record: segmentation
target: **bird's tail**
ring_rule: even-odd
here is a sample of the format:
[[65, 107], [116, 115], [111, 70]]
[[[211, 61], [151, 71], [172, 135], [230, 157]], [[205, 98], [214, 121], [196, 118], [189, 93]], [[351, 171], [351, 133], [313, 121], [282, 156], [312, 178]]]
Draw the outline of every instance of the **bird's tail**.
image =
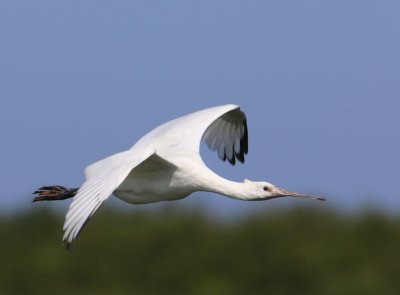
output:
[[37, 194], [38, 196], [33, 199], [32, 202], [41, 201], [45, 201], [62, 200], [70, 198], [75, 196], [78, 191], [78, 188], [68, 188], [61, 186], [56, 185], [54, 186], [45, 186], [41, 187], [32, 194]]

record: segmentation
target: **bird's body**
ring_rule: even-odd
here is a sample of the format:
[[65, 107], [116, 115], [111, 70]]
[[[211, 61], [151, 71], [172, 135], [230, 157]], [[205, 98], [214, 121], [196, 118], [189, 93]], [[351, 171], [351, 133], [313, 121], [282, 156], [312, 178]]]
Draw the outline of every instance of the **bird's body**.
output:
[[[198, 189], [199, 183], [194, 176], [199, 169], [203, 169], [204, 165], [197, 151], [190, 147], [185, 146], [185, 140], [191, 132], [190, 127], [196, 128], [195, 122], [187, 122], [191, 120], [187, 116], [167, 123], [162, 125], [150, 132], [138, 141], [131, 149], [131, 151], [145, 149], [150, 146], [156, 150], [156, 153], [150, 157], [135, 169], [130, 172], [128, 176], [114, 192], [114, 195], [127, 202], [135, 204], [142, 204], [168, 200], [175, 200], [183, 198], [187, 196]], [[193, 116], [194, 120], [201, 116]]]
[[128, 203], [141, 204], [180, 199], [185, 197], [196, 191], [204, 191], [213, 192], [233, 198], [244, 200], [265, 200], [285, 196], [294, 196], [321, 199], [319, 198], [285, 191], [267, 182], [254, 182], [246, 180], [242, 182], [236, 182], [225, 179], [216, 174], [205, 165], [200, 155], [200, 144], [203, 140], [211, 150], [216, 150], [220, 159], [235, 164], [236, 160], [243, 162], [248, 150], [248, 138], [246, 117], [237, 105], [226, 105], [203, 110], [175, 119], [156, 128], [144, 136], [129, 150], [116, 154], [92, 164], [85, 169], [86, 181], [79, 190], [62, 188], [68, 192], [58, 192], [59, 186], [45, 187], [36, 192], [40, 195], [39, 200], [64, 199], [74, 195], [74, 199], [68, 211], [64, 225], [64, 240], [70, 246], [83, 226], [103, 202], [112, 194]]
[[[114, 192], [115, 196], [129, 203], [138, 204], [143, 204], [169, 200], [175, 200], [183, 198], [195, 191], [200, 185], [198, 180], [194, 175], [193, 171], [198, 169], [201, 165], [200, 162], [188, 157], [182, 158], [177, 163], [171, 158], [169, 162], [165, 162], [160, 158], [153, 156], [132, 171], [128, 176]], [[193, 170], [186, 168], [187, 167], [193, 167]]]

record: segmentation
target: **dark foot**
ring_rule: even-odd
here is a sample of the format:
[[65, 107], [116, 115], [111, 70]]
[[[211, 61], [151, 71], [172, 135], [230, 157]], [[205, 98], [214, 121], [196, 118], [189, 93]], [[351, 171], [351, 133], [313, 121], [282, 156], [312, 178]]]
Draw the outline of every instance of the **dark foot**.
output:
[[78, 188], [68, 188], [61, 186], [43, 186], [34, 192], [33, 194], [37, 194], [38, 196], [34, 198], [32, 202], [43, 201], [63, 200], [66, 199], [70, 198], [76, 195]]

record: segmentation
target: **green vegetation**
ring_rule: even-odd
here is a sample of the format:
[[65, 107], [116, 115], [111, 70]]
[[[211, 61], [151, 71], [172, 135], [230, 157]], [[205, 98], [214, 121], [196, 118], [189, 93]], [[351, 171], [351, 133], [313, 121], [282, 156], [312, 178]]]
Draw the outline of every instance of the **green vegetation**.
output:
[[400, 287], [400, 219], [370, 212], [347, 218], [330, 212], [302, 208], [271, 214], [253, 216], [230, 224], [217, 222], [198, 212], [179, 212], [131, 213], [101, 210], [80, 236], [69, 253], [61, 245], [63, 215], [45, 210], [40, 210], [7, 218], [0, 218], [0, 294], [229, 294], [398, 294]]

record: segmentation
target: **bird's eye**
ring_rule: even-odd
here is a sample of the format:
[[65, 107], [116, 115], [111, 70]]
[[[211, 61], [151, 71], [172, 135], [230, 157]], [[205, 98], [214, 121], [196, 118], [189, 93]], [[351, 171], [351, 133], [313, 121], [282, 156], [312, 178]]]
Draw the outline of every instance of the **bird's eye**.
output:
[[264, 186], [263, 189], [265, 191], [270, 191], [270, 187], [266, 186]]

